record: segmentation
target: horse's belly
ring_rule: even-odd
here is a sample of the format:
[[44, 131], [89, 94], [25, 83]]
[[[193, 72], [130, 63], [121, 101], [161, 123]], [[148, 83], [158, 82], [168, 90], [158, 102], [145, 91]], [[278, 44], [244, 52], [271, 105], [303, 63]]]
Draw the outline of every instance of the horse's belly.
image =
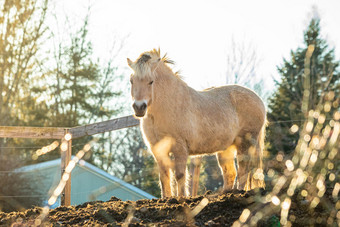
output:
[[225, 150], [232, 144], [233, 140], [228, 138], [219, 139], [213, 138], [203, 138], [197, 142], [193, 142], [188, 144], [189, 151], [189, 155], [195, 155], [212, 154], [221, 151]]

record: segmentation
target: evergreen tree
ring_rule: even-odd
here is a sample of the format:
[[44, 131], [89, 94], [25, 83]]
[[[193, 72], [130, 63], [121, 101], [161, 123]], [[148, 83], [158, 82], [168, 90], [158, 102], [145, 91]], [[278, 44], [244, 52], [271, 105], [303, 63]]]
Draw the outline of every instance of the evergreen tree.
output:
[[[47, 87], [37, 87], [34, 91], [38, 94], [44, 94], [49, 99], [45, 102], [49, 104], [50, 126], [61, 127], [72, 127], [107, 120], [118, 116], [118, 115], [126, 104], [126, 98], [122, 101], [123, 95], [121, 91], [121, 77], [117, 72], [117, 67], [114, 66], [114, 57], [110, 59], [106, 66], [101, 66], [99, 61], [94, 61], [92, 55], [92, 44], [87, 38], [89, 17], [87, 16], [84, 21], [83, 26], [75, 33], [70, 35], [70, 42], [61, 42], [56, 49], [54, 63], [56, 67], [48, 72], [45, 76]], [[146, 151], [145, 146], [140, 134], [139, 128], [131, 128], [122, 130], [95, 135], [98, 140], [84, 159], [89, 162], [110, 173], [148, 192], [157, 196], [159, 192], [157, 171], [150, 171], [155, 165], [152, 156]], [[74, 153], [81, 149], [85, 143], [94, 137], [89, 137], [77, 138], [72, 141], [72, 152]], [[60, 154], [56, 151], [46, 156], [41, 157], [35, 162], [40, 162], [50, 159], [59, 158]], [[121, 47], [115, 46], [114, 50], [120, 50]], [[120, 45], [116, 41], [114, 45]], [[114, 56], [118, 53], [110, 53]]]
[[120, 95], [120, 92], [116, 90], [113, 82], [120, 77], [116, 73], [117, 68], [112, 66], [110, 61], [106, 67], [99, 66], [99, 62], [94, 61], [92, 55], [92, 43], [87, 39], [88, 29], [88, 17], [86, 17], [83, 26], [75, 34], [71, 34], [70, 45], [66, 46], [59, 45], [59, 49], [56, 55], [56, 68], [49, 73], [47, 79], [54, 82], [48, 88], [50, 93], [51, 101], [51, 120], [53, 126], [64, 127], [72, 127], [92, 123], [98, 120], [108, 120], [118, 109], [114, 109], [109, 103], [113, 98]]
[[[267, 133], [267, 140], [270, 144], [269, 151], [274, 154], [280, 151], [287, 153], [291, 153], [297, 145], [298, 137], [298, 133], [292, 135], [289, 131], [292, 125], [296, 124], [300, 129], [306, 118], [302, 110], [302, 100], [304, 92], [309, 92], [309, 97], [308, 110], [312, 109], [315, 110], [321, 108], [321, 102], [324, 101], [324, 95], [331, 91], [335, 92], [335, 97], [340, 97], [340, 79], [339, 66], [340, 62], [335, 60], [334, 53], [334, 49], [329, 48], [325, 40], [321, 37], [320, 30], [320, 20], [314, 17], [310, 22], [308, 28], [304, 33], [304, 47], [291, 52], [291, 60], [284, 59], [283, 65], [277, 68], [282, 78], [280, 82], [276, 82], [278, 87], [276, 91], [269, 100], [269, 109], [268, 113], [269, 127]], [[309, 65], [305, 65], [306, 54], [309, 48], [311, 54]], [[309, 90], [304, 91], [304, 87], [303, 83], [308, 83]], [[304, 80], [304, 74], [309, 74], [309, 82]], [[333, 112], [329, 112], [327, 117], [332, 116]]]
[[[43, 82], [44, 86], [36, 86], [32, 91], [35, 96], [41, 96], [45, 97], [43, 101], [48, 107], [47, 115], [48, 117], [47, 126], [54, 127], [73, 127], [107, 120], [111, 118], [119, 112], [120, 108], [111, 104], [112, 100], [121, 94], [118, 84], [120, 75], [117, 75], [117, 67], [113, 65], [111, 59], [106, 65], [102, 65], [100, 61], [93, 60], [93, 54], [92, 43], [88, 39], [88, 13], [81, 28], [75, 32], [70, 34], [58, 44], [54, 53], [54, 59], [48, 63], [53, 66], [45, 72]], [[94, 138], [91, 136], [76, 139], [72, 141], [72, 153], [74, 154], [82, 148], [84, 144]], [[39, 160], [34, 160], [31, 162], [40, 162], [57, 158], [61, 158], [59, 152], [52, 152], [48, 155], [39, 157]], [[88, 161], [93, 163], [97, 154], [94, 150]], [[101, 139], [97, 142], [103, 144], [110, 140], [98, 135]]]

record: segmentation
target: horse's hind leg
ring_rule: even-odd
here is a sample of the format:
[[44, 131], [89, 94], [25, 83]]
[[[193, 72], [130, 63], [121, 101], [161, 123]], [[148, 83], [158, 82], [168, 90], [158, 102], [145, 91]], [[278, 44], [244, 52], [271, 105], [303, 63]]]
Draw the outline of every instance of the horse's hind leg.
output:
[[253, 174], [252, 172], [255, 170], [255, 164], [257, 160], [256, 158], [256, 154], [257, 150], [256, 151], [257, 143], [257, 136], [247, 133], [244, 137], [240, 138], [241, 137], [238, 137], [235, 143], [237, 147], [237, 160], [238, 162], [237, 177], [239, 185], [238, 188], [242, 190], [247, 190], [245, 191], [252, 189], [251, 182], [251, 181]]
[[200, 170], [202, 162], [202, 157], [200, 156], [196, 156], [198, 157], [193, 157], [191, 158], [190, 171], [191, 178], [190, 182], [190, 186], [191, 190], [190, 192], [191, 196], [197, 196], [198, 189], [199, 185], [199, 182]]
[[226, 150], [222, 152], [217, 153], [217, 158], [221, 171], [223, 175], [223, 179], [224, 183], [223, 188], [224, 191], [233, 189], [235, 186], [236, 168], [235, 163], [235, 159], [236, 147], [233, 145]]

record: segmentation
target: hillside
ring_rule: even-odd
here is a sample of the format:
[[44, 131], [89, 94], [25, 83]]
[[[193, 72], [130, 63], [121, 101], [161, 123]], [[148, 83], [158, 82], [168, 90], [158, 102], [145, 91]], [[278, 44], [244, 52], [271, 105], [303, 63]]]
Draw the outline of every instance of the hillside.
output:
[[[236, 191], [232, 193], [212, 194], [209, 192], [202, 196], [183, 198], [174, 197], [165, 199], [140, 200], [135, 202], [131, 201], [122, 201], [114, 197], [106, 202], [98, 201], [85, 203], [81, 205], [66, 207], [62, 206], [49, 211], [43, 222], [44, 226], [67, 226], [65, 225], [78, 226], [96, 225], [103, 226], [148, 226], [152, 225], [173, 226], [232, 226], [233, 223], [238, 220], [244, 209], [247, 208], [263, 215], [256, 215], [246, 220], [257, 224], [257, 226], [279, 226], [280, 218], [280, 209], [271, 203], [263, 203], [266, 193], [265, 191], [257, 192], [252, 191], [248, 192]], [[336, 226], [336, 218], [333, 224], [329, 223], [329, 212], [322, 202], [314, 209], [309, 209], [309, 205], [307, 201], [296, 196], [291, 198], [292, 202], [290, 212], [290, 220], [293, 226], [319, 226], [332, 225]], [[0, 226], [5, 226], [9, 225], [18, 226], [30, 226], [42, 224], [41, 217], [43, 210], [42, 208], [34, 208], [22, 212], [0, 213]], [[328, 190], [322, 200], [333, 201], [331, 194], [332, 190]], [[264, 214], [269, 210], [269, 214]]]

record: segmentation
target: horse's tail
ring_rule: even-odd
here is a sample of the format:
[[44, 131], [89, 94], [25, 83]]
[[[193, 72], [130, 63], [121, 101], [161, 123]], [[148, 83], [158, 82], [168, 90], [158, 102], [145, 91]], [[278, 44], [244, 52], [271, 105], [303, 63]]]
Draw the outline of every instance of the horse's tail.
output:
[[265, 119], [265, 120], [260, 132], [258, 140], [259, 140], [259, 168], [263, 169], [263, 162], [262, 162], [264, 150], [265, 148], [265, 141], [266, 129], [268, 122], [266, 118]]

